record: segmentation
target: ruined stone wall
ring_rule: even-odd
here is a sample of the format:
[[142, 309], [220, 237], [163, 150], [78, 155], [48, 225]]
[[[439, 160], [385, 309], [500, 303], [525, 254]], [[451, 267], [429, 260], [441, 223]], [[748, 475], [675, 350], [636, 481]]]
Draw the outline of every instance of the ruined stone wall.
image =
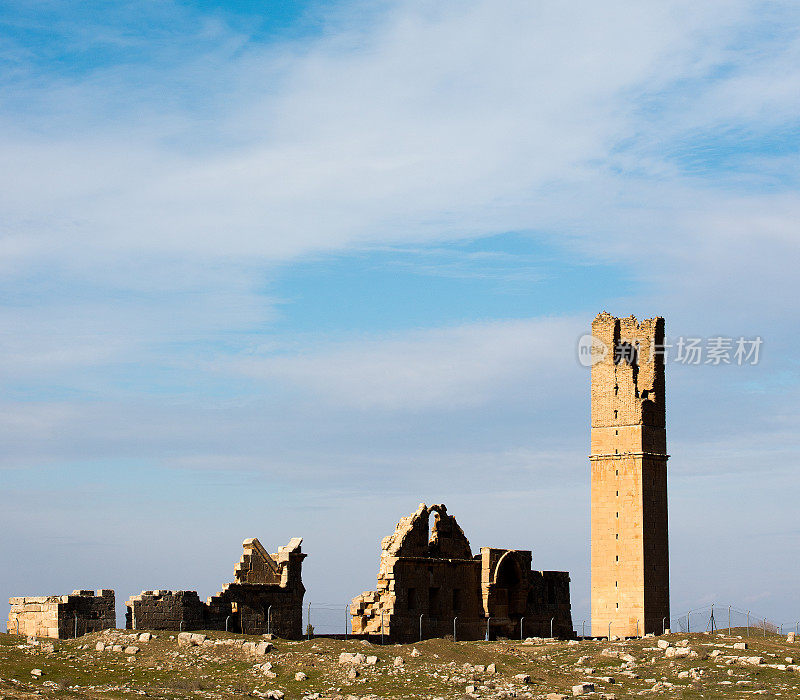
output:
[[71, 638], [91, 632], [116, 628], [115, 599], [114, 590], [102, 589], [95, 592], [88, 590], [75, 590], [71, 595], [55, 596], [14, 597], [8, 599], [11, 606], [7, 628], [8, 633], [40, 637]]
[[[532, 552], [483, 548], [479, 556], [473, 557], [469, 542], [453, 516], [449, 515], [443, 505], [426, 506], [422, 503], [416, 512], [400, 521], [393, 534], [383, 539], [377, 590], [365, 592], [353, 599], [350, 608], [353, 634], [384, 635], [397, 642], [408, 642], [421, 638], [452, 635], [455, 621], [457, 639], [481, 639], [487, 634], [487, 620], [490, 636], [519, 637], [520, 621], [524, 616], [526, 635], [541, 634], [550, 633], [550, 618], [554, 618], [554, 635], [572, 636], [568, 573], [564, 572], [535, 572], [531, 570]], [[432, 512], [435, 519], [429, 533], [429, 517]]]
[[302, 582], [302, 562], [306, 555], [301, 552], [302, 538], [294, 538], [274, 554], [269, 554], [255, 537], [243, 542], [244, 553], [235, 568], [234, 582], [223, 585], [222, 590], [202, 603], [196, 591], [147, 591], [127, 601], [126, 627], [139, 629], [206, 630], [225, 630], [250, 634], [272, 633], [285, 638], [296, 639], [302, 636], [302, 606], [305, 589]]
[[527, 550], [508, 550], [492, 548], [481, 548], [482, 570], [481, 578], [483, 607], [490, 622], [489, 629], [491, 638], [502, 636], [512, 638], [535, 636], [549, 637], [551, 633], [557, 637], [571, 637], [573, 633], [569, 584], [570, 580], [568, 572], [531, 570], [532, 552]]
[[609, 352], [592, 366], [591, 387], [592, 591], [592, 635], [607, 635], [610, 622], [612, 635], [627, 636], [661, 631], [662, 618], [669, 618], [669, 597], [665, 378], [663, 357], [664, 323], [662, 317], [639, 322], [634, 317], [616, 318], [603, 311], [592, 323], [592, 335], [604, 344]]
[[156, 590], [152, 591], [144, 591], [139, 595], [131, 597], [126, 603], [126, 628], [131, 629], [162, 630], [177, 630], [181, 631], [207, 629], [205, 608], [196, 591], [181, 591]]

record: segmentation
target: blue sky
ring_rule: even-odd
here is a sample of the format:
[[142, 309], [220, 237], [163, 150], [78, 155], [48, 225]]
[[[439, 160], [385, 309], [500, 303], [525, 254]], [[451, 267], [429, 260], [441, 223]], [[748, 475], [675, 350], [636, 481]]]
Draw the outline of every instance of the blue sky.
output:
[[256, 535], [271, 548], [304, 535], [310, 601], [343, 603], [374, 585], [379, 540], [421, 501], [447, 503], [474, 544], [533, 549], [535, 567], [571, 571], [574, 618], [581, 621], [588, 612], [588, 373], [576, 362], [575, 343], [598, 311], [665, 317], [669, 336], [763, 336], [762, 360], [755, 367], [668, 366], [672, 583], [674, 612], [716, 601], [746, 607], [784, 623], [798, 617], [795, 564], [798, 418], [797, 301], [800, 11], [793, 2], [448, 2], [26, 2], [6, 2], [0, 12], [0, 356], [0, 464], [5, 500], [0, 515], [0, 597], [113, 586], [120, 602], [143, 588], [195, 588], [207, 596], [229, 579], [243, 538]]

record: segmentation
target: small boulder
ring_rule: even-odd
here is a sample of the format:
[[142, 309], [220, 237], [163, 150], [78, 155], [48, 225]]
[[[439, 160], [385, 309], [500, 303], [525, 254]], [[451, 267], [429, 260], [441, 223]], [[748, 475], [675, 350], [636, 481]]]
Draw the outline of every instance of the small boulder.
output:
[[525, 684], [527, 684], [531, 682], [531, 677], [529, 674], [522, 673], [518, 674], [517, 674], [513, 677], [519, 682]]
[[412, 657], [417, 657], [421, 655], [421, 653], [415, 648], [413, 648], [411, 654]]
[[256, 644], [253, 650], [253, 654], [262, 656], [265, 655], [271, 651], [273, 647], [272, 643], [267, 641], [263, 641]]
[[366, 665], [373, 666], [377, 665], [378, 661], [378, 657], [374, 655], [371, 655], [366, 657]]
[[35, 677], [36, 678], [41, 677], [44, 673], [41, 669], [35, 668], [30, 671], [31, 676]]
[[138, 654], [140, 650], [139, 647], [135, 646], [128, 646], [124, 648], [124, 653], [129, 655], [133, 655]]
[[486, 673], [490, 675], [494, 675], [497, 672], [495, 663], [490, 663], [486, 668]]
[[151, 640], [152, 636], [150, 632], [145, 632], [138, 635], [138, 641], [143, 642], [147, 642]]
[[657, 645], [659, 649], [667, 649], [670, 645], [669, 641], [663, 639], [659, 639], [658, 641], [657, 639]]
[[579, 696], [595, 692], [595, 687], [593, 683], [581, 683], [573, 686], [572, 691], [573, 696]]
[[297, 672], [295, 675], [295, 681], [303, 681], [307, 680], [308, 677], [306, 673], [302, 672]]
[[393, 664], [396, 668], [397, 667], [403, 666], [404, 662], [404, 661], [403, 657], [399, 656], [398, 656], [394, 658]]

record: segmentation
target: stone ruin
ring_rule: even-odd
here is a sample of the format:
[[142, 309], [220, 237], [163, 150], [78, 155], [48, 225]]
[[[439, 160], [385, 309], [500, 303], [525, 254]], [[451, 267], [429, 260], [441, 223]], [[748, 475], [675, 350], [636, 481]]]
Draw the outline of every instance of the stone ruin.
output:
[[131, 629], [178, 630], [225, 630], [247, 634], [259, 634], [272, 633], [282, 638], [295, 639], [302, 637], [302, 606], [305, 589], [302, 582], [302, 562], [306, 555], [301, 552], [302, 538], [294, 538], [285, 546], [279, 547], [276, 554], [269, 554], [255, 537], [243, 541], [244, 552], [234, 571], [234, 582], [223, 585], [222, 591], [202, 602], [196, 591], [151, 590], [132, 597], [126, 603], [126, 628]]
[[54, 596], [10, 597], [9, 602], [11, 607], [7, 624], [7, 633], [26, 636], [45, 637], [62, 639], [77, 637], [87, 633], [116, 628], [115, 595], [114, 590], [102, 589], [95, 594], [93, 590], [76, 590], [70, 595]]
[[[420, 505], [415, 513], [402, 519], [392, 534], [382, 540], [377, 590], [366, 592], [353, 599], [350, 608], [353, 635], [386, 636], [393, 642], [408, 642], [420, 639], [453, 635], [460, 640], [506, 637], [551, 636], [560, 637], [573, 637], [568, 572], [531, 570], [532, 552], [525, 550], [510, 550], [484, 547], [473, 557], [469, 541], [453, 516], [448, 514], [445, 505]], [[432, 512], [435, 520], [429, 532], [429, 517]]]

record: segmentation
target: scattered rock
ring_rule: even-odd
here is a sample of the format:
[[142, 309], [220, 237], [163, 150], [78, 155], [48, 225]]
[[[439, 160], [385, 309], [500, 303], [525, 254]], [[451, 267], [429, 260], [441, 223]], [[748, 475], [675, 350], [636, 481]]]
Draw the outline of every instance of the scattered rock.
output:
[[30, 671], [31, 676], [36, 677], [36, 678], [41, 677], [44, 673], [41, 669], [35, 668]]
[[151, 640], [152, 636], [150, 632], [145, 632], [138, 635], [138, 641], [143, 642], [147, 642]]
[[486, 673], [490, 675], [494, 675], [497, 672], [495, 663], [490, 663], [486, 668]]
[[666, 649], [671, 646], [668, 640], [660, 639], [658, 641], [657, 639], [657, 644], [658, 648], [662, 649]]
[[302, 672], [297, 672], [295, 675], [295, 681], [303, 681], [307, 680], [308, 677], [306, 673]]
[[411, 654], [412, 657], [417, 657], [421, 655], [421, 653], [415, 648], [413, 648]]
[[403, 657], [399, 656], [398, 656], [394, 658], [393, 664], [396, 668], [397, 667], [403, 666], [404, 662], [404, 661]]
[[134, 655], [139, 653], [140, 649], [139, 647], [133, 646], [128, 646], [124, 648], [124, 653], [130, 655]]
[[373, 666], [377, 665], [378, 661], [378, 657], [374, 655], [371, 655], [366, 657], [366, 664], [372, 666]]
[[733, 644], [733, 649], [736, 650], [744, 650], [748, 649], [748, 644], [745, 642], [737, 642]]
[[270, 652], [273, 648], [272, 642], [264, 641], [255, 645], [253, 652], [257, 655], [264, 655]]
[[522, 673], [514, 675], [514, 678], [521, 683], [526, 684], [530, 683], [531, 681], [531, 676], [528, 674]]
[[342, 664], [349, 663], [347, 664], [360, 665], [366, 663], [367, 658], [364, 654], [360, 653], [350, 653], [344, 652], [339, 655], [339, 663]]
[[593, 683], [581, 683], [576, 685], [572, 686], [572, 692], [573, 696], [579, 696], [595, 692], [595, 687]]

